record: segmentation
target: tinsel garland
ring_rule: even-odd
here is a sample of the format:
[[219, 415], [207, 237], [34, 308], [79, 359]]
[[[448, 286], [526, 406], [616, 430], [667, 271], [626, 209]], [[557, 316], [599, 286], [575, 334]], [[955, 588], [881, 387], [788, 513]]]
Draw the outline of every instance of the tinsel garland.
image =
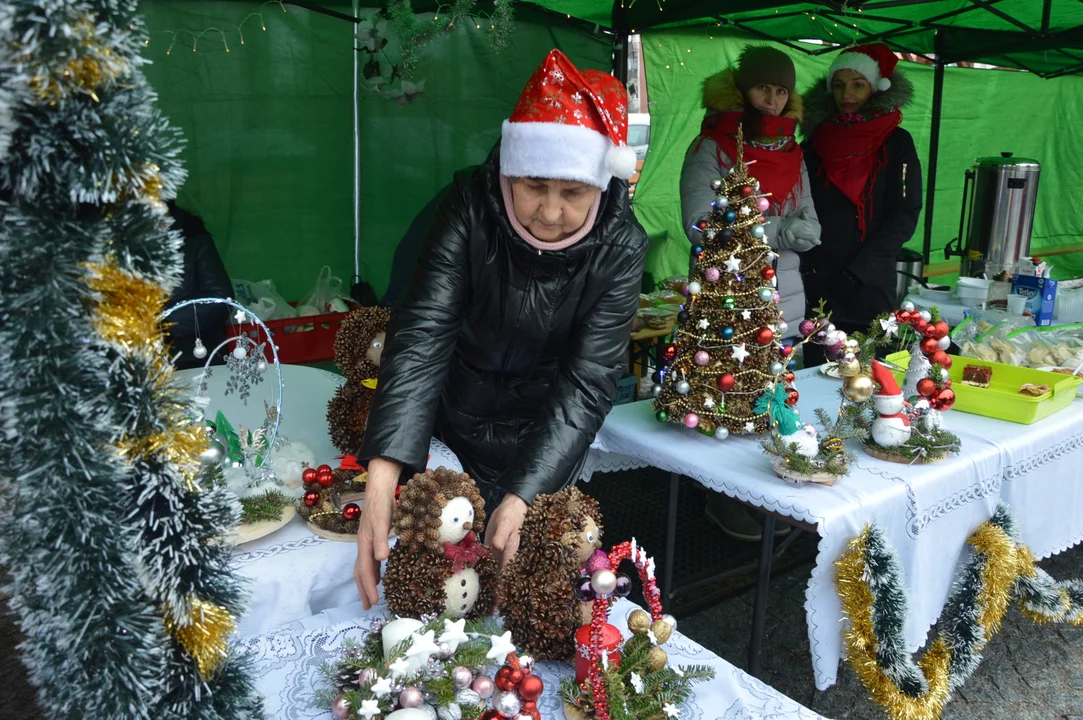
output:
[[967, 541], [974, 551], [957, 577], [942, 618], [942, 631], [919, 662], [915, 663], [905, 647], [903, 631], [907, 609], [907, 595], [898, 558], [877, 526], [869, 524], [836, 562], [837, 588], [849, 626], [844, 634], [849, 662], [871, 696], [893, 720], [934, 720], [940, 717], [953, 692], [963, 685], [980, 663], [982, 650], [999, 630], [1009, 603], [1016, 598], [1023, 614], [1037, 623], [1061, 622], [1083, 626], [1083, 580], [1057, 582], [1035, 565], [1030, 549], [1018, 542], [1008, 508], [1001, 503], [992, 518], [981, 526]]

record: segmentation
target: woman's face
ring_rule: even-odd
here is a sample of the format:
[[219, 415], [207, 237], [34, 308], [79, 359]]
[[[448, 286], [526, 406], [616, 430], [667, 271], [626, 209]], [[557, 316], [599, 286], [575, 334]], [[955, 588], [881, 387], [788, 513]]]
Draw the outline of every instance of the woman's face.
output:
[[788, 89], [779, 85], [767, 84], [759, 85], [749, 89], [746, 95], [748, 102], [765, 116], [780, 116], [789, 102], [790, 95]]
[[559, 242], [574, 234], [582, 228], [592, 205], [601, 191], [597, 187], [577, 181], [529, 178], [517, 178], [512, 180], [513, 207], [517, 220], [536, 238], [544, 242]]
[[852, 113], [859, 112], [867, 102], [872, 93], [872, 86], [864, 76], [852, 70], [843, 69], [837, 71], [832, 78], [831, 85], [832, 93], [838, 110], [843, 113]]

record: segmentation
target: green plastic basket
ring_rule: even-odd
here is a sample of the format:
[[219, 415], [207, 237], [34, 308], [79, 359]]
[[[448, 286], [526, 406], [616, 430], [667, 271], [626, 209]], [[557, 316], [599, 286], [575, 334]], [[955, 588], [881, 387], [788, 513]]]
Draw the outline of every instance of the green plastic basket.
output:
[[[1073, 376], [952, 355], [952, 365], [949, 372], [956, 398], [952, 409], [1005, 421], [1023, 424], [1031, 424], [1070, 405], [1075, 398], [1081, 378]], [[984, 388], [963, 384], [961, 380], [964, 369], [967, 365], [991, 368], [990, 387]], [[1025, 383], [1049, 386], [1052, 390], [1044, 395], [1033, 397], [1018, 394], [1018, 388]], [[910, 359], [909, 351], [901, 351], [886, 356], [887, 362], [906, 369]], [[901, 383], [905, 375], [904, 371], [892, 370], [896, 378]]]

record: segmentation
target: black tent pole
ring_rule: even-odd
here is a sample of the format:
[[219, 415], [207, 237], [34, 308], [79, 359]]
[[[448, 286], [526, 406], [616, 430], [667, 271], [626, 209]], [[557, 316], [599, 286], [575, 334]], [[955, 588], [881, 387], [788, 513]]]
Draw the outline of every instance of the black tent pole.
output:
[[620, 0], [614, 0], [611, 16], [611, 22], [613, 30], [613, 74], [627, 88], [629, 73], [628, 65], [629, 61], [629, 36], [630, 30], [627, 24], [625, 9]]
[[929, 145], [929, 160], [927, 168], [925, 211], [925, 221], [923, 251], [923, 260], [926, 267], [930, 264], [933, 227], [933, 216], [942, 110], [945, 68], [942, 33], [938, 29], [934, 40], [936, 61], [934, 75], [934, 88], [932, 106], [932, 115]]

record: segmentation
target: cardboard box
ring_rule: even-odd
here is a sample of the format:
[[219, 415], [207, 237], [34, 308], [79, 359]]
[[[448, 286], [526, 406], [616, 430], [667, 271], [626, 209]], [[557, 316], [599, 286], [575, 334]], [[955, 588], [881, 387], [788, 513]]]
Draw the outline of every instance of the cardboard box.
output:
[[1021, 275], [1016, 275], [1012, 281], [1012, 294], [1020, 294], [1027, 298], [1025, 311], [1030, 313], [1034, 318], [1036, 325], [1042, 327], [1052, 325], [1058, 281], [1047, 278]]

